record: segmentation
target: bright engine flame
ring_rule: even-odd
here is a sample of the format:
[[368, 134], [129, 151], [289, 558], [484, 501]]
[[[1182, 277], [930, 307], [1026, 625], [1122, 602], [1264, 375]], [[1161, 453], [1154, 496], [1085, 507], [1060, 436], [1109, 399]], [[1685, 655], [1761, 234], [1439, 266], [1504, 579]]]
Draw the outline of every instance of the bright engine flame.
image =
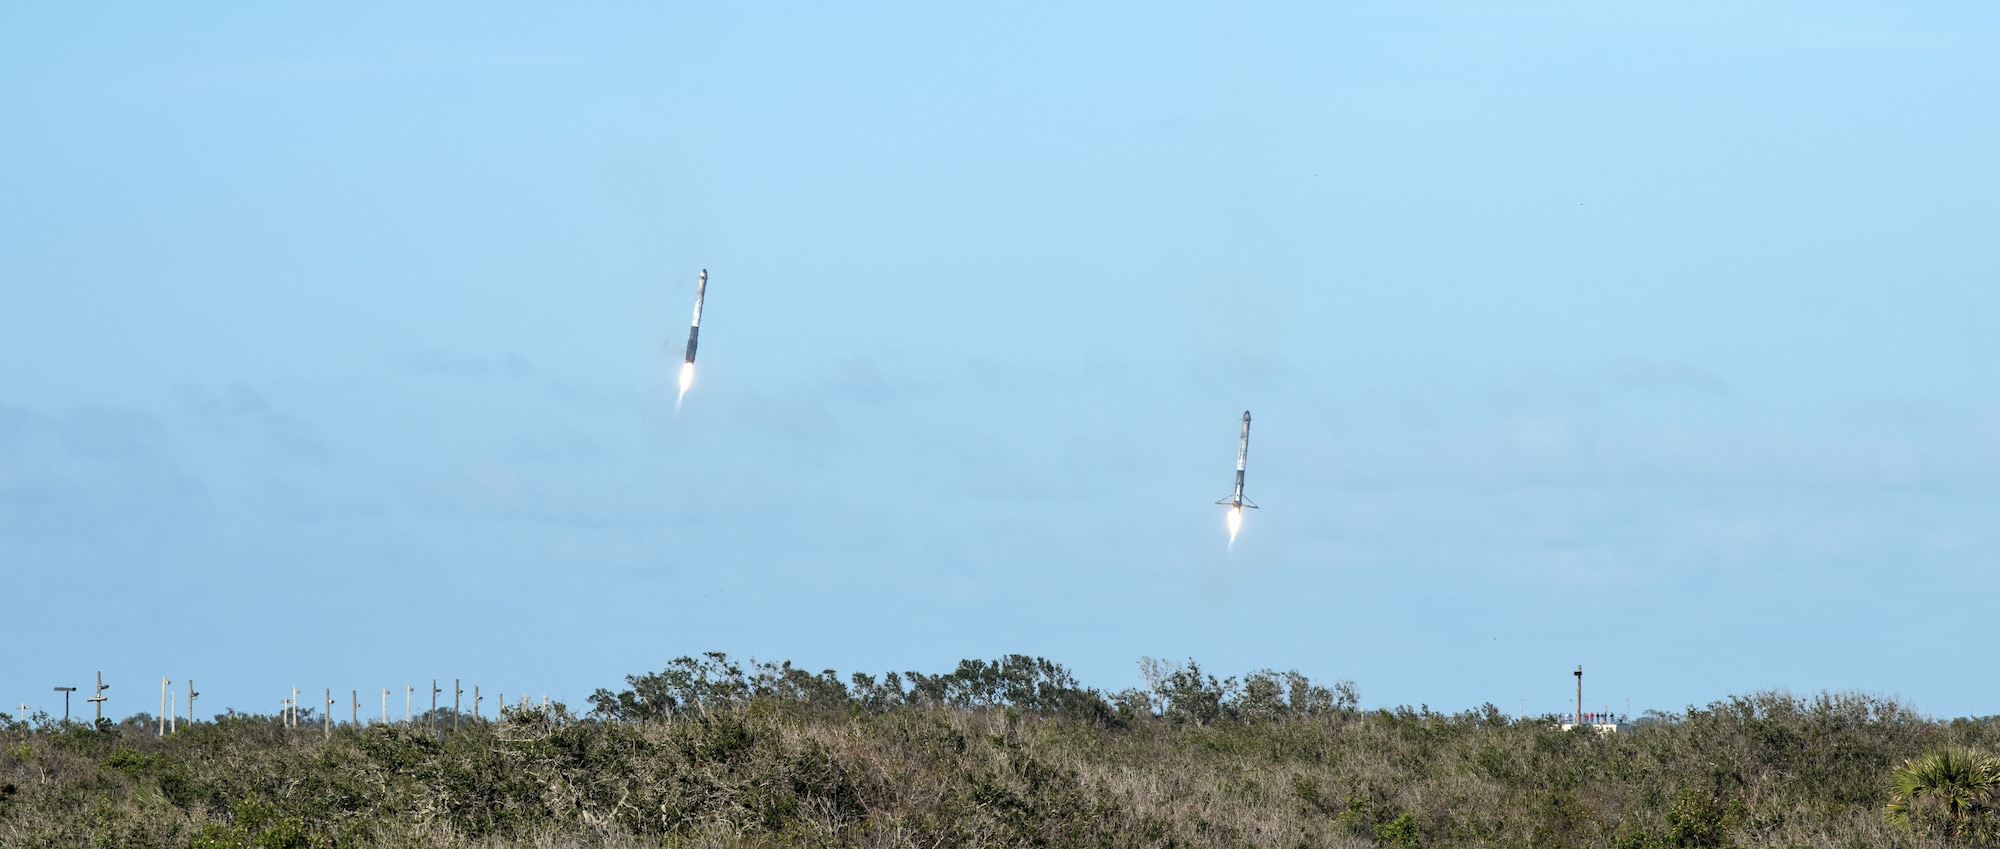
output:
[[686, 393], [691, 386], [694, 378], [694, 366], [692, 362], [684, 363], [679, 373], [678, 383], [679, 387], [679, 394], [676, 401], [676, 409], [679, 409]]
[[1233, 548], [1233, 544], [1242, 526], [1242, 507], [1234, 507], [1227, 513], [1226, 520], [1230, 535], [1229, 545]]

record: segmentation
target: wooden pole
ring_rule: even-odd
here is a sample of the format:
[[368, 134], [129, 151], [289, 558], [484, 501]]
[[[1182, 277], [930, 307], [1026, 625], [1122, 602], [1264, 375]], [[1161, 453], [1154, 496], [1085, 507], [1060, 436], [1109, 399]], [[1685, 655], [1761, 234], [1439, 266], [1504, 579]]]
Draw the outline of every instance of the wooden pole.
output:
[[389, 720], [387, 705], [387, 698], [390, 692], [389, 688], [383, 688], [382, 693], [382, 720], [383, 724], [387, 724]]
[[188, 694], [188, 719], [191, 725], [195, 721], [194, 716], [194, 703], [199, 694], [194, 688], [192, 679], [187, 680]]
[[100, 670], [96, 675], [96, 688], [92, 698], [86, 700], [92, 703], [95, 710], [95, 722], [102, 724], [102, 707], [106, 699], [103, 695], [103, 691], [108, 688], [102, 681], [102, 674]]
[[332, 697], [330, 688], [326, 688], [324, 692], [324, 701], [325, 705], [323, 719], [323, 739], [330, 739], [331, 721], [331, 708], [335, 705], [335, 701]]
[[454, 679], [454, 700], [453, 704], [454, 712], [452, 728], [455, 732], [459, 726], [459, 718], [461, 711], [461, 698], [464, 692], [459, 679]]
[[352, 711], [351, 724], [358, 727], [358, 710], [359, 706], [358, 695], [358, 690], [351, 691], [352, 707]]
[[166, 732], [167, 690], [170, 683], [169, 679], [163, 676], [161, 680], [161, 691], [160, 714], [158, 719], [157, 736], [164, 736]]

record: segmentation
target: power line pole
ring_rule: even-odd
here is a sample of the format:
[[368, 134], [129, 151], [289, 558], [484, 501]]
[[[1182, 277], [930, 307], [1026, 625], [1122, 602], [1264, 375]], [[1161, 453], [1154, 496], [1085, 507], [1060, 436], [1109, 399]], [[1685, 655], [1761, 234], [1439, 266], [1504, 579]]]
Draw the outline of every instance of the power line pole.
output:
[[351, 691], [352, 707], [352, 711], [351, 724], [357, 727], [359, 726], [358, 717], [358, 710], [359, 706], [358, 695], [358, 690]]
[[484, 718], [481, 715], [481, 701], [482, 699], [478, 685], [474, 686], [474, 711], [476, 719]]
[[102, 674], [100, 670], [96, 675], [96, 685], [94, 695], [86, 701], [92, 703], [96, 713], [95, 718], [96, 723], [102, 723], [102, 711], [103, 705], [107, 700], [102, 692], [109, 687], [102, 682]]
[[161, 682], [160, 712], [158, 716], [158, 736], [164, 736], [166, 732], [167, 692], [171, 681], [163, 675]]
[[63, 693], [65, 709], [64, 712], [64, 723], [69, 722], [70, 716], [70, 694], [78, 688], [72, 687], [66, 687], [58, 686], [53, 688], [54, 691]]
[[178, 717], [179, 705], [179, 691], [172, 691], [169, 697], [169, 708], [167, 716], [167, 733], [170, 735], [177, 730], [177, 726], [176, 721]]
[[436, 718], [435, 713], [437, 709], [438, 696], [442, 691], [437, 685], [437, 679], [433, 679], [433, 685], [431, 695], [431, 711], [428, 717], [429, 726], [434, 730], [436, 729]]
[[293, 686], [292, 690], [291, 707], [291, 715], [288, 724], [288, 728], [296, 728], [300, 718], [298, 697], [301, 691], [297, 688]]
[[192, 679], [187, 680], [188, 694], [188, 719], [191, 725], [195, 721], [194, 716], [194, 703], [199, 694], [194, 688]]
[[412, 718], [411, 713], [411, 700], [414, 690], [414, 686], [406, 686], [406, 700], [405, 723], [409, 724]]
[[385, 725], [389, 722], [389, 718], [387, 704], [387, 700], [390, 690], [385, 687], [382, 691], [382, 701], [381, 705], [382, 711], [382, 721]]
[[331, 709], [335, 705], [335, 701], [332, 697], [330, 688], [326, 688], [324, 692], [324, 703], [325, 705], [323, 719], [323, 739], [330, 739], [331, 725]]
[[464, 692], [461, 686], [459, 679], [454, 679], [454, 699], [453, 706], [454, 712], [452, 728], [455, 732], [459, 726], [459, 718], [461, 710], [461, 698]]

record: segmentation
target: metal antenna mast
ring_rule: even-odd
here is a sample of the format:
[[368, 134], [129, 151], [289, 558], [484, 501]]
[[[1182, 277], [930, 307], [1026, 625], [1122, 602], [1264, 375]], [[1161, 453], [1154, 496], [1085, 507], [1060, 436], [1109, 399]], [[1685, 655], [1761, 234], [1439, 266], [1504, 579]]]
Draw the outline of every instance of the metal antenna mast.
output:
[[1583, 703], [1582, 689], [1583, 671], [1583, 667], [1579, 664], [1574, 673], [1576, 680], [1576, 710], [1574, 723], [1579, 724], [1583, 723], [1583, 713], [1582, 709]]
[[63, 693], [65, 701], [64, 720], [65, 723], [69, 722], [70, 716], [70, 694], [78, 688], [72, 687], [66, 687], [58, 686], [53, 688], [54, 691]]
[[101, 723], [103, 703], [108, 701], [102, 692], [109, 687], [102, 682], [102, 675], [100, 670], [96, 675], [96, 688], [93, 696], [86, 701], [92, 703], [95, 710], [95, 721]]

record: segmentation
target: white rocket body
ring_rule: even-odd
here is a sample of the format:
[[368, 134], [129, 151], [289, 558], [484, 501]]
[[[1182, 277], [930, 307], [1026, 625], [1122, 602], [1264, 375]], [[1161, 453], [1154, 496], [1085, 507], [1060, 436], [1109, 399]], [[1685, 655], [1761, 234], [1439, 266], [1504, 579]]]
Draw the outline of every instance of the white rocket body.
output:
[[1245, 411], [1242, 418], [1238, 460], [1232, 495], [1215, 503], [1237, 509], [1246, 507], [1257, 510], [1257, 505], [1245, 498], [1243, 494], [1248, 441], [1251, 419], [1250, 411]]
[[707, 277], [707, 273], [705, 269], [700, 272], [698, 280], [697, 295], [694, 307], [689, 337], [686, 349], [685, 363], [690, 364], [695, 363], [698, 339], [698, 334]]

